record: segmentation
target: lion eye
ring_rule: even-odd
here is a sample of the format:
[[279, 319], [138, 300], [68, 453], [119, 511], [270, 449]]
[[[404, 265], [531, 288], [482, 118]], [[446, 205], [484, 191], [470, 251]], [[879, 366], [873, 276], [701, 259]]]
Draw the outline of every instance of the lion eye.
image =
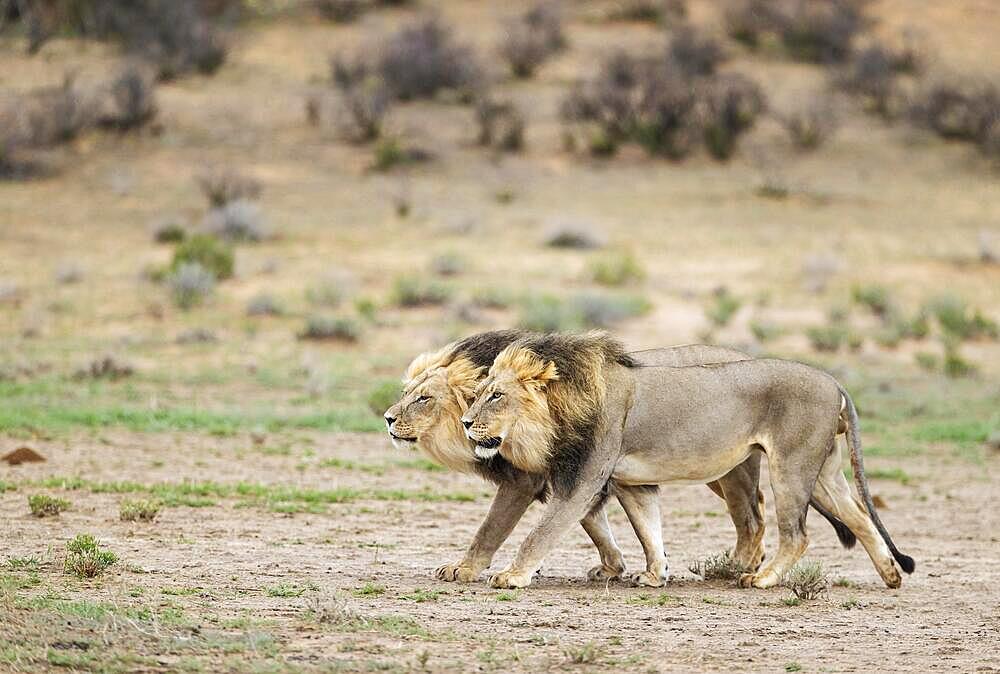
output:
[[424, 395], [420, 396], [415, 401], [419, 403], [424, 402], [430, 400], [430, 396]]
[[497, 400], [501, 398], [504, 394], [502, 392], [496, 391], [490, 396], [489, 400]]

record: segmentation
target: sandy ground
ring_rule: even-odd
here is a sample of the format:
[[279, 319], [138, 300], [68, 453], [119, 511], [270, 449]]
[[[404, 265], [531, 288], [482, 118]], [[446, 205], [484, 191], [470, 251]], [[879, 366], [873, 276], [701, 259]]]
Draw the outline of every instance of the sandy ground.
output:
[[[92, 441], [33, 443], [50, 461], [3, 469], [0, 478], [19, 487], [0, 496], [0, 518], [7, 556], [41, 559], [40, 583], [1, 603], [4, 630], [37, 629], [40, 612], [25, 609], [30, 597], [50, 596], [107, 603], [119, 607], [181, 610], [181, 626], [160, 625], [164, 633], [207, 634], [211, 628], [253, 644], [253, 633], [266, 635], [269, 651], [234, 649], [224, 660], [209, 653], [198, 664], [206, 671], [224, 671], [234, 667], [319, 670], [535, 671], [573, 667], [621, 671], [866, 671], [1000, 671], [1000, 577], [996, 511], [989, 505], [996, 491], [993, 456], [985, 467], [933, 455], [907, 460], [908, 484], [876, 479], [873, 489], [886, 503], [882, 516], [901, 548], [917, 558], [918, 569], [898, 591], [884, 589], [862, 550], [843, 551], [823, 519], [811, 517], [809, 558], [822, 562], [834, 586], [820, 599], [787, 606], [788, 589], [741, 590], [724, 581], [704, 581], [686, 570], [691, 563], [732, 545], [733, 531], [720, 501], [702, 487], [664, 488], [663, 504], [672, 578], [662, 591], [588, 583], [581, 578], [597, 557], [580, 529], [569, 532], [532, 587], [508, 594], [486, 588], [485, 579], [463, 586], [433, 580], [433, 567], [459, 557], [487, 508], [490, 490], [475, 478], [400, 466], [405, 457], [379, 436], [337, 434], [302, 437], [289, 456], [265, 454], [247, 437], [136, 436], [114, 433]], [[79, 476], [95, 483], [138, 479], [146, 482], [216, 479], [321, 489], [404, 490], [473, 495], [472, 501], [360, 500], [326, 506], [325, 512], [284, 514], [228, 497], [207, 508], [168, 507], [152, 525], [117, 521], [119, 494], [31, 487], [29, 483], [51, 476]], [[61, 573], [62, 543], [81, 531], [93, 532], [122, 560], [100, 579], [83, 583]], [[74, 617], [51, 633], [33, 632], [28, 642], [53, 647], [80, 633], [114, 651], [133, 638], [127, 625], [109, 629], [107, 616], [97, 619]], [[135, 671], [170, 671], [186, 661], [174, 641], [139, 639], [130, 652], [153, 658]], [[64, 496], [73, 506], [58, 517], [39, 519], [29, 516], [24, 496], [38, 491]], [[611, 507], [613, 527], [632, 567], [641, 565], [641, 552], [618, 505]], [[493, 568], [502, 566], [542, 511], [534, 507], [498, 555]], [[12, 662], [14, 670], [38, 671], [45, 663]], [[270, 596], [281, 586], [296, 588], [297, 597]], [[384, 621], [403, 615], [405, 635]], [[774, 527], [769, 520], [768, 551], [775, 550]], [[320, 467], [335, 457], [349, 468]]]

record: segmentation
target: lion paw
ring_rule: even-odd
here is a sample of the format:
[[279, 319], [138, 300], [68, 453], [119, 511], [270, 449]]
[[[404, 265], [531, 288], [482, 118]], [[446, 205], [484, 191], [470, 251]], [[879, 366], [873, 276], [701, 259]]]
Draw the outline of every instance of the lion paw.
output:
[[600, 564], [591, 568], [587, 573], [587, 577], [589, 581], [597, 581], [604, 582], [621, 578], [625, 570], [624, 566], [613, 567], [604, 564]]
[[435, 578], [448, 582], [464, 582], [462, 583], [473, 582], [479, 576], [478, 572], [467, 566], [460, 563], [458, 564], [446, 564], [439, 567], [435, 570]]
[[665, 578], [661, 575], [648, 571], [634, 573], [629, 575], [629, 580], [633, 586], [642, 587], [651, 587], [656, 588], [665, 586]]
[[524, 574], [509, 570], [505, 570], [491, 576], [489, 580], [490, 587], [500, 589], [504, 589], [523, 588], [529, 586], [531, 582], [531, 574]]
[[779, 579], [777, 575], [771, 572], [766, 571], [758, 573], [749, 573], [741, 575], [738, 581], [738, 586], [742, 588], [747, 588], [752, 587], [762, 589], [770, 588], [778, 584]]

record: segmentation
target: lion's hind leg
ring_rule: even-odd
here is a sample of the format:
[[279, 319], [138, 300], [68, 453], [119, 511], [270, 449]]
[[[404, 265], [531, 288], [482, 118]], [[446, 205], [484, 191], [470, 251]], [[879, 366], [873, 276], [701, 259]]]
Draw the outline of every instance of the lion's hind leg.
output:
[[733, 560], [743, 568], [754, 571], [762, 564], [765, 554], [763, 541], [764, 533], [764, 499], [759, 487], [760, 465], [760, 453], [756, 450], [741, 464], [719, 479], [716, 483], [720, 489], [716, 493], [726, 501], [727, 508], [737, 533], [737, 541], [733, 554]]
[[888, 547], [864, 508], [854, 497], [849, 483], [841, 470], [841, 453], [835, 449], [826, 460], [813, 492], [813, 497], [826, 509], [843, 522], [857, 537], [872, 560], [877, 571], [889, 588], [900, 587], [901, 578]]
[[662, 521], [659, 500], [659, 487], [654, 485], [630, 486], [615, 485], [614, 491], [636, 533], [643, 548], [646, 560], [646, 570], [628, 576], [634, 585], [653, 587], [660, 587], [664, 585], [667, 577], [667, 564], [662, 535]]

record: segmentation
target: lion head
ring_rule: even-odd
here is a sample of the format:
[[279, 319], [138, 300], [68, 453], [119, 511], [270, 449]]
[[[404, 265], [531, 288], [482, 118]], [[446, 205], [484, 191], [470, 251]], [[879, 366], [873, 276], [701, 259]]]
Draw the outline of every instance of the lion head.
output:
[[450, 344], [440, 351], [419, 355], [409, 366], [403, 381], [402, 397], [384, 413], [387, 429], [395, 447], [417, 447], [435, 461], [453, 470], [472, 471], [476, 462], [459, 421], [473, 395], [475, 385], [481, 376], [483, 370], [464, 357], [456, 357]]
[[511, 344], [497, 356], [485, 379], [475, 387], [476, 397], [462, 418], [466, 436], [475, 443], [475, 455], [484, 459], [499, 454], [519, 469], [534, 473], [548, 473], [553, 462], [578, 464], [576, 459], [585, 456], [593, 444], [604, 402], [605, 388], [605, 368], [611, 365], [633, 366], [634, 362], [623, 350], [620, 344], [605, 333], [594, 332], [581, 335], [537, 335], [525, 337]]

